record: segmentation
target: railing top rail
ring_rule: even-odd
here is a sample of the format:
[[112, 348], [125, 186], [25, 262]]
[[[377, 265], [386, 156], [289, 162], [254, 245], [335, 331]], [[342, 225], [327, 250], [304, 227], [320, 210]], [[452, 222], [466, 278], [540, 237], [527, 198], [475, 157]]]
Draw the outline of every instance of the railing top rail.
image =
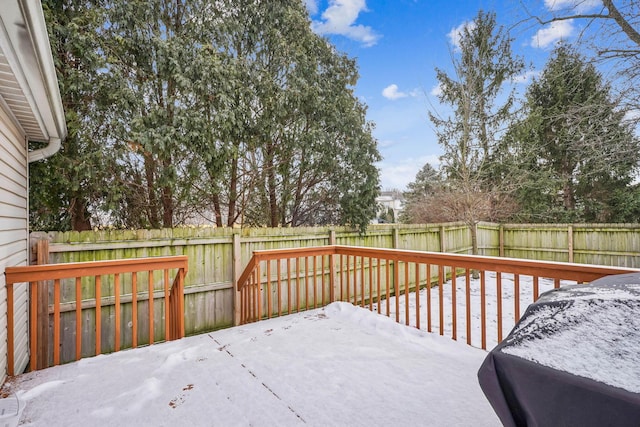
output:
[[[254, 251], [252, 259], [253, 267], [257, 261], [286, 258], [333, 254], [370, 257], [375, 258], [384, 258], [392, 260], [436, 265], [451, 266], [489, 271], [556, 278], [584, 282], [591, 281], [606, 275], [640, 272], [640, 269], [560, 262], [543, 261], [513, 258], [471, 255], [396, 249], [388, 249], [354, 246], [333, 245], [327, 246]], [[242, 283], [247, 279], [251, 269], [247, 267], [238, 283]]]
[[6, 267], [5, 272], [7, 284], [71, 278], [87, 276], [92, 276], [133, 272], [182, 268], [186, 271], [188, 267], [188, 257], [184, 255], [172, 256], [139, 258], [112, 260], [81, 262], [52, 264]]
[[605, 275], [631, 273], [639, 273], [640, 269], [560, 262], [533, 260], [515, 258], [457, 254], [437, 252], [426, 252], [397, 249], [381, 249], [365, 247], [345, 246], [336, 246], [336, 254], [379, 257], [380, 254], [385, 254], [387, 258], [411, 262], [426, 263], [508, 273], [513, 273], [543, 277], [551, 277], [572, 280], [594, 280]]

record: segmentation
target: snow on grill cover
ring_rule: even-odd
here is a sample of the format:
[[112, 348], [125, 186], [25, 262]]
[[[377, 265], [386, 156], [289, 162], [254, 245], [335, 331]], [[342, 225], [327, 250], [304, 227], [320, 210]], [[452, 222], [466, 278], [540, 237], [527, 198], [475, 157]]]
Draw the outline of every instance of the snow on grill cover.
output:
[[480, 384], [486, 396], [505, 425], [640, 425], [640, 273], [604, 277], [586, 285], [571, 285], [547, 292], [532, 304], [507, 338], [489, 353], [478, 373]]

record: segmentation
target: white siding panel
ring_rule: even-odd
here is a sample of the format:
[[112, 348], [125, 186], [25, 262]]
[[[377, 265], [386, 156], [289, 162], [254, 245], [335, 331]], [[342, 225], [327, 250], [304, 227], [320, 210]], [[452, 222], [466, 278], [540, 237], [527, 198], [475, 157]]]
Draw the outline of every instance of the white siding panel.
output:
[[[2, 190], [0, 194], [0, 302], [0, 330], [6, 330], [6, 285], [4, 271], [7, 266], [28, 265], [28, 229], [27, 206], [28, 197], [27, 182], [27, 156], [24, 139], [17, 127], [13, 124], [8, 114], [0, 107], [0, 186]], [[28, 366], [28, 285], [18, 285], [14, 291], [14, 325], [16, 373], [23, 371]], [[0, 380], [4, 381], [7, 370], [7, 342], [4, 338], [0, 343]]]

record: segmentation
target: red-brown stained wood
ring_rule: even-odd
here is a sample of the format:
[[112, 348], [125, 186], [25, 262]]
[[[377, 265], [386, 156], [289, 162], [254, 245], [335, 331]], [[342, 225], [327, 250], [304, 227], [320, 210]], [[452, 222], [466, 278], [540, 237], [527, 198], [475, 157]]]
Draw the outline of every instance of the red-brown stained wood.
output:
[[496, 300], [497, 306], [497, 336], [498, 342], [502, 341], [502, 314], [503, 310], [502, 303], [502, 275], [499, 271], [496, 274], [496, 296], [497, 302]]
[[132, 272], [132, 347], [135, 348], [137, 347], [138, 337], [138, 311], [137, 288], [137, 272]]
[[465, 288], [466, 314], [466, 326], [467, 344], [471, 346], [471, 304], [470, 281], [470, 270], [465, 268], [465, 280], [466, 284]]
[[404, 283], [405, 305], [405, 325], [410, 325], [410, 303], [409, 296], [410, 298], [409, 285], [409, 264], [404, 262]]
[[96, 302], [95, 311], [95, 329], [96, 333], [95, 344], [95, 354], [97, 355], [101, 354], [101, 276], [99, 275], [95, 277], [95, 298]]
[[75, 280], [76, 300], [76, 309], [75, 313], [76, 323], [76, 341], [75, 356], [76, 360], [80, 360], [82, 353], [82, 303], [81, 305], [82, 297], [81, 278], [76, 276]]
[[381, 272], [380, 259], [376, 257], [376, 272], [377, 270], [376, 279], [377, 301], [377, 311], [379, 315], [381, 312], [381, 300], [380, 302], [381, 294]]
[[54, 340], [53, 349], [54, 365], [60, 365], [60, 354], [61, 350], [60, 343], [60, 285], [60, 279], [56, 279], [54, 282], [54, 327], [53, 336]]
[[396, 322], [399, 323], [400, 321], [399, 305], [400, 293], [399, 267], [399, 262], [394, 260], [393, 263], [393, 269], [394, 273], [393, 280], [394, 293], [395, 297], [395, 302]]
[[440, 335], [444, 335], [444, 302], [443, 289], [444, 283], [445, 269], [443, 265], [438, 266], [438, 296], [439, 302], [438, 300], [439, 306], [439, 331]]
[[516, 274], [514, 274], [514, 318], [516, 324], [520, 318], [520, 275]]
[[486, 323], [487, 325], [486, 318], [486, 292], [485, 271], [481, 269], [480, 274], [480, 286], [481, 302], [480, 306], [481, 314], [481, 348], [486, 350]]
[[415, 311], [416, 319], [416, 328], [420, 330], [420, 265], [416, 263], [415, 268], [415, 281], [416, 285], [415, 292], [415, 299], [416, 307]]
[[427, 263], [426, 268], [427, 285], [426, 288], [426, 309], [427, 329], [428, 333], [432, 331], [431, 306], [431, 266]]
[[456, 273], [456, 267], [454, 266], [452, 267], [451, 282], [452, 289], [451, 296], [451, 300], [452, 306], [451, 310], [452, 316], [451, 314], [452, 320], [452, 339], [457, 341], [457, 312], [456, 289], [457, 284], [456, 281], [457, 278]]
[[148, 271], [148, 307], [149, 329], [149, 344], [154, 344], [154, 290], [153, 271]]
[[[163, 273], [164, 295], [164, 301], [165, 323], [165, 336], [167, 340], [170, 335], [170, 318], [169, 314], [170, 310], [169, 291], [170, 287], [169, 282], [169, 270], [164, 269]], [[119, 340], [119, 329], [117, 332], [118, 342]], [[115, 304], [117, 308], [120, 304]]]

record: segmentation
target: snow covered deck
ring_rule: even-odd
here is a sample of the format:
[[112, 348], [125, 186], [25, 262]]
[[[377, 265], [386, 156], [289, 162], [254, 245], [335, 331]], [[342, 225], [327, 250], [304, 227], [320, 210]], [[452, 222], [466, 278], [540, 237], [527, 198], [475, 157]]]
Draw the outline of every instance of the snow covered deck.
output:
[[108, 426], [141, 425], [297, 426], [449, 425], [500, 426], [499, 421], [479, 387], [476, 374], [487, 352], [447, 338], [398, 324], [390, 318], [344, 303], [333, 303], [327, 307], [148, 347], [85, 359], [78, 362], [21, 375], [4, 386], [3, 393], [15, 392], [24, 404], [20, 422], [24, 425]]

